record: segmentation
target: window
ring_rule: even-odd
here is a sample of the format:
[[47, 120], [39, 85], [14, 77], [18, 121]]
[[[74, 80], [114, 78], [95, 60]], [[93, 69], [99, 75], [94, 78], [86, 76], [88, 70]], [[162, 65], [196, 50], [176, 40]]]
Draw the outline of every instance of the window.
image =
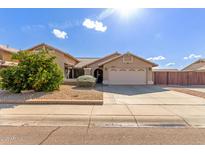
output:
[[128, 63], [126, 64], [133, 63], [133, 56], [129, 54], [127, 54], [123, 56], [123, 63]]

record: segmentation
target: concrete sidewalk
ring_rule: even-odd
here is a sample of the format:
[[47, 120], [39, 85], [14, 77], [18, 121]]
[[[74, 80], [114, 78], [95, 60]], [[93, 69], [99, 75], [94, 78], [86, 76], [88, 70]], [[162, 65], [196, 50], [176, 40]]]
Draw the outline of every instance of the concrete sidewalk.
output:
[[75, 126], [98, 127], [150, 127], [173, 128], [186, 128], [190, 127], [197, 128], [201, 128], [205, 127], [205, 107], [203, 104], [202, 106], [184, 105], [182, 106], [178, 105], [106, 105], [100, 106], [88, 105], [84, 106], [80, 105], [4, 105], [0, 105], [0, 126]]

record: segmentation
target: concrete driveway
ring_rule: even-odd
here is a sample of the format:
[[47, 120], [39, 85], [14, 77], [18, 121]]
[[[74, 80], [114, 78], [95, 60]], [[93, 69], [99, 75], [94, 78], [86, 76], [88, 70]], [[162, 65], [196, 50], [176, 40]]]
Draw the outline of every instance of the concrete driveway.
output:
[[205, 127], [205, 99], [190, 95], [173, 91], [156, 86], [103, 86], [104, 94], [104, 105], [18, 105], [0, 104], [0, 126], [10, 125], [11, 126], [85, 126], [90, 128], [95, 127], [155, 127], [188, 128], [192, 127], [193, 128]]
[[104, 94], [104, 105], [125, 105], [132, 113], [137, 121], [139, 126], [154, 126], [158, 125], [165, 126], [172, 125], [179, 126], [188, 125], [192, 127], [205, 127], [205, 99], [198, 97], [178, 92], [172, 91], [167, 88], [163, 88], [159, 86], [103, 86]]
[[166, 105], [205, 105], [205, 99], [190, 95], [169, 90], [167, 89], [169, 88], [163, 88], [159, 86], [105, 86], [103, 87], [104, 95], [103, 93], [104, 100], [104, 104], [117, 104], [138, 105], [161, 105], [159, 104]]

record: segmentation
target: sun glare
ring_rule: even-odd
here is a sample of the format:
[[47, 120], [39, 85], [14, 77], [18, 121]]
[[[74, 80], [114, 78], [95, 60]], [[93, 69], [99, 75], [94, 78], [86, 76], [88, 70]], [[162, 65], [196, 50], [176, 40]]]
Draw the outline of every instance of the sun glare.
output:
[[126, 17], [126, 18], [131, 16], [135, 14], [136, 13], [138, 9], [136, 8], [129, 8], [124, 7], [120, 8], [117, 8], [115, 9], [116, 11], [117, 12], [121, 15], [119, 16], [125, 17]]

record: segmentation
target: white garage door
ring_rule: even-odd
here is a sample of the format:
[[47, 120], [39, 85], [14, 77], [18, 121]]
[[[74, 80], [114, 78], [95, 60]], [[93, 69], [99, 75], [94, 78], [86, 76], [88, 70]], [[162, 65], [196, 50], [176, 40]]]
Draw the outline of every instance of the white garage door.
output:
[[146, 84], [146, 70], [144, 69], [130, 69], [132, 70], [128, 69], [112, 69], [108, 71], [108, 83], [112, 85], [139, 85]]

